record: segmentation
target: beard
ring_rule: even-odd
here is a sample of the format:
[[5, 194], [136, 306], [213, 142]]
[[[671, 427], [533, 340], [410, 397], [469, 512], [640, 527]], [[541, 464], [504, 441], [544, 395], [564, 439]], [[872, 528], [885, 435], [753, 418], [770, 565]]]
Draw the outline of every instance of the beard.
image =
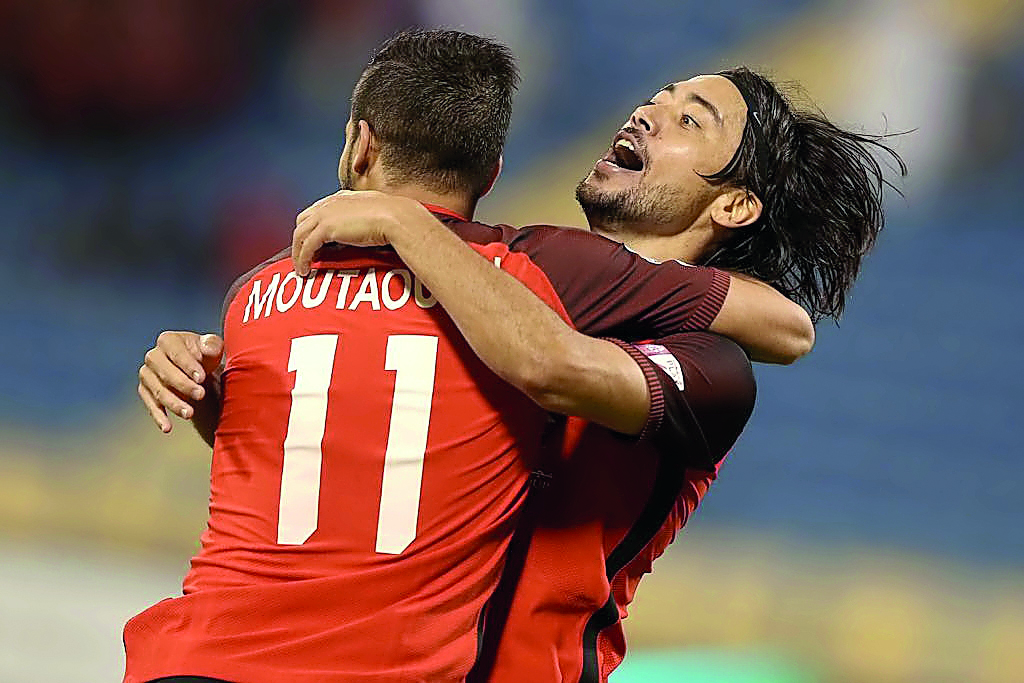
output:
[[630, 223], [669, 224], [677, 221], [680, 217], [678, 193], [665, 186], [645, 186], [642, 182], [627, 189], [613, 192], [600, 189], [592, 181], [589, 173], [576, 187], [576, 198], [592, 228], [602, 226], [609, 227]]

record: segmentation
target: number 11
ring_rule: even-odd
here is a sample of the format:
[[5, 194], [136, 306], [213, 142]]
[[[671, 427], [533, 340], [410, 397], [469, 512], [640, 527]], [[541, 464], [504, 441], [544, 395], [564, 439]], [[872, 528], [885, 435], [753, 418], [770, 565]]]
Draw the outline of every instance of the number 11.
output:
[[[424, 460], [435, 378], [438, 337], [416, 335], [391, 335], [387, 341], [385, 369], [396, 373], [388, 438], [385, 451], [375, 547], [376, 553], [401, 554], [415, 539]], [[328, 397], [340, 335], [314, 335], [292, 339], [287, 371], [296, 373], [284, 449], [278, 521], [277, 544], [300, 545], [306, 542], [317, 528], [323, 441], [326, 425]]]

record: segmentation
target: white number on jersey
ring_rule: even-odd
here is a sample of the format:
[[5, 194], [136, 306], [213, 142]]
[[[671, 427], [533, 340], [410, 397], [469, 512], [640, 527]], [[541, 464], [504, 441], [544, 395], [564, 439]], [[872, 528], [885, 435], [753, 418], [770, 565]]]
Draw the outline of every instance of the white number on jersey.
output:
[[[396, 373], [388, 439], [385, 452], [375, 548], [380, 553], [401, 554], [416, 536], [423, 467], [434, 387], [438, 337], [416, 335], [391, 335], [387, 341], [385, 369]], [[284, 449], [277, 540], [281, 545], [300, 545], [306, 542], [317, 528], [323, 439], [325, 431], [328, 397], [340, 335], [314, 335], [292, 339], [287, 370], [296, 373]]]

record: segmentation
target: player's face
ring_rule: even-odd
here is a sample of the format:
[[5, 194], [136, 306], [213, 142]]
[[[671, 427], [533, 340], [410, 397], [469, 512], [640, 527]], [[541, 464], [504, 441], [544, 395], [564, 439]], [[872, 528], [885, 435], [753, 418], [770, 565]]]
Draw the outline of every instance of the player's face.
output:
[[741, 94], [727, 78], [712, 75], [696, 77], [667, 86], [638, 108], [612, 141], [612, 145], [578, 187], [577, 196], [592, 223], [596, 221], [672, 224], [684, 229], [693, 223], [718, 192], [702, 175], [713, 175], [726, 166], [740, 144], [746, 120], [747, 108]]

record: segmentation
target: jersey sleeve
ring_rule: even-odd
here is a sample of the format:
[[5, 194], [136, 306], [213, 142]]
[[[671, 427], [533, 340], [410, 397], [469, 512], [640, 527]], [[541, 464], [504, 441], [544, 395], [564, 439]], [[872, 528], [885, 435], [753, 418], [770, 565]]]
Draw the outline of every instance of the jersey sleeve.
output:
[[729, 288], [730, 276], [723, 271], [671, 261], [659, 264], [647, 260], [617, 243], [587, 231], [533, 225], [519, 230], [509, 243], [512, 250], [525, 252], [546, 273], [577, 329], [584, 334], [631, 340], [659, 338], [685, 331], [707, 329], [720, 311]]
[[738, 438], [752, 413], [756, 395], [756, 384], [749, 359], [738, 345], [722, 336], [706, 332], [694, 332], [675, 335], [644, 344], [630, 344], [616, 341], [640, 366], [648, 382], [651, 398], [648, 420], [640, 438], [649, 440], [663, 453], [685, 457], [689, 468], [710, 471], [722, 460]]

